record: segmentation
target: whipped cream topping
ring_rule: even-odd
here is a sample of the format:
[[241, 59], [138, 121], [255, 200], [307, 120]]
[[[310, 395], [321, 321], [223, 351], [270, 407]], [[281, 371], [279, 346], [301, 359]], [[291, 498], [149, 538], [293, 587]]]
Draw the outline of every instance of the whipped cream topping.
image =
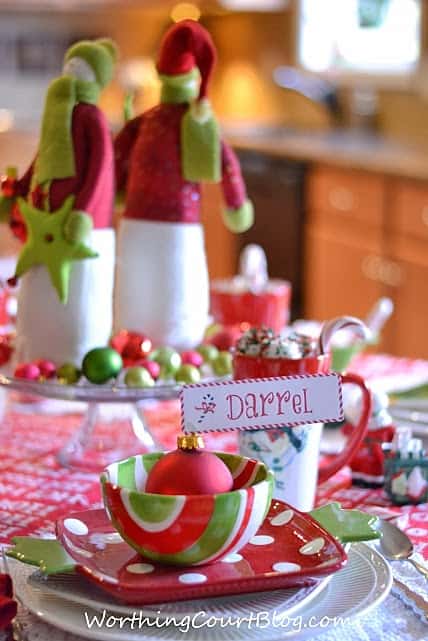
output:
[[286, 336], [275, 335], [272, 330], [264, 328], [252, 328], [243, 334], [237, 343], [236, 348], [237, 353], [249, 356], [268, 358], [277, 358], [298, 359], [317, 355], [317, 341], [315, 338], [294, 332]]

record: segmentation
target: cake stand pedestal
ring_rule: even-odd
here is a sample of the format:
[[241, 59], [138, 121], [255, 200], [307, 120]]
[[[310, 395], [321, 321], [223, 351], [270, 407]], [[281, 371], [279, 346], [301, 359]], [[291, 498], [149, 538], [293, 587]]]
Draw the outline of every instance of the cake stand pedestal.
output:
[[[152, 388], [139, 389], [116, 385], [97, 386], [88, 384], [68, 385], [47, 381], [43, 382], [31, 381], [0, 375], [0, 385], [11, 391], [19, 392], [25, 396], [74, 402], [83, 402], [87, 404], [81, 423], [71, 438], [57, 453], [57, 461], [63, 466], [89, 472], [100, 472], [111, 463], [141, 452], [159, 451], [163, 449], [147, 425], [144, 414], [145, 401], [156, 400], [166, 400], [178, 398], [181, 387], [175, 384], [159, 384]], [[108, 404], [128, 404], [129, 410], [125, 417], [109, 419], [101, 415], [101, 409]]]

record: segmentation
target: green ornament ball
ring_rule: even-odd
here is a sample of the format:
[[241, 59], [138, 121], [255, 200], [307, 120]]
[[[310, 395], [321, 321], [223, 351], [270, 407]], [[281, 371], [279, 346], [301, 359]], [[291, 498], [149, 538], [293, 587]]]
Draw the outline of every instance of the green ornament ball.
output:
[[87, 353], [83, 359], [82, 368], [83, 373], [90, 382], [97, 384], [102, 384], [106, 382], [110, 379], [117, 376], [121, 370], [123, 366], [122, 358], [117, 351], [109, 347], [100, 347], [92, 350]]
[[219, 353], [218, 348], [213, 345], [204, 343], [200, 345], [195, 350], [199, 352], [203, 358], [205, 363], [211, 363], [218, 357]]
[[209, 325], [208, 325], [204, 333], [204, 337], [205, 339], [209, 339], [219, 332], [222, 328], [222, 325], [218, 323], [213, 323]]
[[186, 384], [198, 383], [201, 379], [201, 375], [197, 367], [189, 364], [185, 364], [180, 366], [175, 375], [175, 381]]
[[166, 346], [155, 349], [149, 356], [149, 360], [156, 361], [161, 367], [160, 378], [169, 378], [174, 377], [181, 364], [181, 356], [175, 349]]
[[218, 376], [224, 376], [228, 375], [232, 373], [232, 356], [230, 352], [224, 351], [220, 351], [216, 359], [212, 362], [212, 366], [214, 373]]
[[62, 382], [66, 384], [72, 384], [77, 383], [81, 376], [81, 370], [71, 363], [66, 363], [57, 369], [56, 375], [58, 379]]
[[148, 388], [154, 386], [155, 382], [148, 370], [143, 367], [139, 366], [135, 366], [128, 369], [124, 379], [126, 386], [134, 388]]

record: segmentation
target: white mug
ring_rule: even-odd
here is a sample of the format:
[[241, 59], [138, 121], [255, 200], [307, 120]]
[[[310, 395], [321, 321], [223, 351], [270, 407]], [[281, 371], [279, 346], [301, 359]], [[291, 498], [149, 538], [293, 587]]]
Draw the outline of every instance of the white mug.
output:
[[[275, 472], [276, 486], [274, 492], [274, 497], [284, 501], [301, 511], [311, 510], [314, 504], [317, 482], [321, 483], [328, 479], [351, 460], [362, 443], [366, 433], [371, 410], [371, 395], [363, 380], [355, 374], [340, 374], [342, 383], [358, 385], [362, 392], [363, 409], [359, 420], [348, 440], [344, 449], [339, 453], [326, 465], [318, 467], [322, 423], [309, 424], [290, 428], [286, 427], [277, 429], [240, 432], [239, 437], [240, 453], [251, 458], [259, 459]], [[311, 375], [330, 372], [331, 357], [329, 353], [299, 359], [255, 357], [234, 353], [234, 376], [235, 380], [288, 376]]]
[[302, 511], [310, 511], [314, 505], [318, 474], [318, 462], [321, 436], [323, 424], [321, 423], [288, 428], [254, 431], [244, 431], [239, 433], [239, 449], [241, 455], [260, 460], [275, 473], [275, 482], [274, 497], [284, 501]]

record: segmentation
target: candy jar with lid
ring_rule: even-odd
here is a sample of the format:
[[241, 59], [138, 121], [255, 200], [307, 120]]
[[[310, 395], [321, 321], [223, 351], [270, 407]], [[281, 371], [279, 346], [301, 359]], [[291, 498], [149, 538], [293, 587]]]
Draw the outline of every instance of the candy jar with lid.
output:
[[240, 274], [230, 279], [218, 279], [211, 282], [210, 289], [210, 305], [211, 313], [215, 321], [224, 327], [235, 327], [264, 326], [272, 328], [276, 332], [282, 332], [289, 320], [289, 311], [291, 295], [291, 285], [288, 281], [269, 278], [268, 273], [266, 256], [262, 247], [255, 244], [250, 244], [243, 249], [240, 256]]

